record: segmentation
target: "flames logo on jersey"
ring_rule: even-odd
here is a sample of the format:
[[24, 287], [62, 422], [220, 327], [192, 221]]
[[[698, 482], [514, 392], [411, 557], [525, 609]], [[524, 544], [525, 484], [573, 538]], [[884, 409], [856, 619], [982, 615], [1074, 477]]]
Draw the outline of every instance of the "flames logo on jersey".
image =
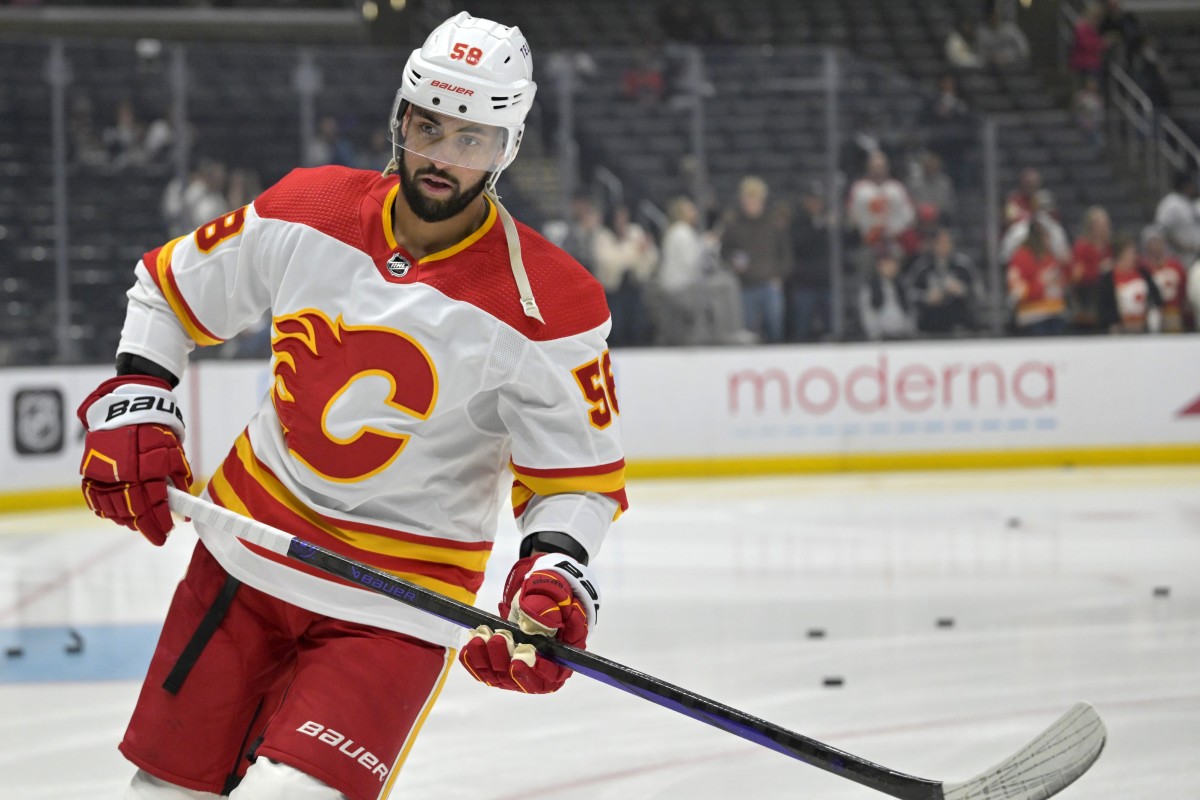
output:
[[333, 322], [319, 310], [309, 309], [275, 319], [272, 346], [275, 358], [272, 397], [291, 454], [327, 481], [358, 482], [387, 469], [406, 446], [412, 421], [428, 419], [437, 400], [438, 376], [430, 356], [416, 341], [400, 331], [374, 326], [346, 326], [340, 316]]

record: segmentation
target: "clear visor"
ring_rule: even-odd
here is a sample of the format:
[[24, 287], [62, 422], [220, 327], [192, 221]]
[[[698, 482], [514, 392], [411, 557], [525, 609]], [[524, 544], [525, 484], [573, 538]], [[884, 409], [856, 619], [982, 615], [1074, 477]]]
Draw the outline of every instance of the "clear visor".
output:
[[398, 96], [393, 111], [391, 126], [391, 140], [394, 145], [414, 155], [440, 164], [490, 172], [503, 169], [510, 134], [506, 128], [465, 120], [411, 104], [406, 106], [402, 117], [398, 116], [401, 103]]

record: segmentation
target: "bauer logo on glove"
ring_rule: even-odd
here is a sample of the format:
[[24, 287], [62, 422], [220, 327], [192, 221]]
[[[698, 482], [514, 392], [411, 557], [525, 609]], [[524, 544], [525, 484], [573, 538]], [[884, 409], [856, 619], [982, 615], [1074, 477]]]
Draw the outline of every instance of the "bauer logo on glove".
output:
[[138, 531], [155, 545], [162, 545], [174, 524], [167, 504], [166, 481], [185, 491], [191, 488], [192, 473], [182, 448], [184, 433], [183, 418], [169, 384], [164, 380], [142, 375], [130, 375], [110, 379], [101, 384], [81, 405], [78, 414], [87, 431], [81, 468], [83, 494], [88, 505], [97, 515]]
[[[502, 617], [516, 624], [525, 634], [546, 636], [578, 648], [584, 648], [589, 630], [595, 625], [599, 606], [599, 591], [586, 566], [561, 553], [523, 558], [515, 564], [507, 579], [499, 610]], [[549, 693], [561, 688], [572, 671], [541, 656], [531, 644], [517, 644], [508, 630], [493, 631], [486, 626], [479, 626], [460, 654], [460, 661], [476, 679], [491, 686], [528, 693]]]

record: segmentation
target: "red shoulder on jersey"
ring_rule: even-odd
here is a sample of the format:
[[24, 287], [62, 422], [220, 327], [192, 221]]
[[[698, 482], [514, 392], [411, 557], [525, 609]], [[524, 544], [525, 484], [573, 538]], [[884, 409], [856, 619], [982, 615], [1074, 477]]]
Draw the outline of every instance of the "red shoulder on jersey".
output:
[[[522, 257], [534, 296], [546, 324], [543, 326], [525, 316], [517, 298], [517, 314], [536, 329], [545, 328], [532, 334], [531, 339], [550, 339], [570, 336], [598, 327], [608, 319], [610, 314], [603, 285], [574, 258], [529, 227], [518, 222], [517, 227], [521, 243]], [[527, 326], [516, 326], [525, 331]], [[512, 281], [511, 268], [508, 277]]]
[[355, 248], [367, 250], [359, 214], [360, 207], [364, 199], [380, 179], [379, 172], [332, 165], [313, 168], [294, 169], [274, 185], [262, 193], [254, 202], [254, 207], [259, 216], [304, 224]]
[[545, 324], [525, 316], [512, 270], [503, 226], [497, 218], [490, 230], [480, 239], [452, 258], [430, 263], [432, 268], [417, 270], [409, 280], [422, 282], [459, 301], [472, 304], [514, 328], [529, 340], [542, 341], [568, 337], [599, 327], [609, 318], [609, 312], [603, 287], [579, 262], [526, 225], [516, 223], [521, 246], [522, 258], [534, 297]]

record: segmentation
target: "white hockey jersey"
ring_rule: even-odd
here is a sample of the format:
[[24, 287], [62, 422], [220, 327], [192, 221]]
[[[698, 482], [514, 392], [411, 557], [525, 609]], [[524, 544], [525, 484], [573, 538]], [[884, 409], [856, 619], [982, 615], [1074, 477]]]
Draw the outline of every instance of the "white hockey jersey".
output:
[[[250, 204], [146, 254], [139, 265], [119, 350], [148, 358], [180, 375], [192, 346], [218, 344], [270, 313], [273, 321], [273, 388], [206, 487], [212, 501], [469, 604], [482, 583], [500, 512], [499, 482], [511, 469], [513, 506], [521, 531], [565, 531], [595, 555], [611, 522], [626, 506], [618, 406], [605, 337], [611, 324], [602, 287], [575, 261], [524, 225], [518, 225], [523, 258], [545, 324], [524, 316], [511, 268], [505, 234], [493, 205], [483, 227], [456, 245], [418, 260], [396, 245], [391, 218], [399, 177], [337, 167], [294, 171]], [[459, 637], [451, 626], [198, 524], [203, 542], [231, 575], [304, 608], [453, 645]]]

